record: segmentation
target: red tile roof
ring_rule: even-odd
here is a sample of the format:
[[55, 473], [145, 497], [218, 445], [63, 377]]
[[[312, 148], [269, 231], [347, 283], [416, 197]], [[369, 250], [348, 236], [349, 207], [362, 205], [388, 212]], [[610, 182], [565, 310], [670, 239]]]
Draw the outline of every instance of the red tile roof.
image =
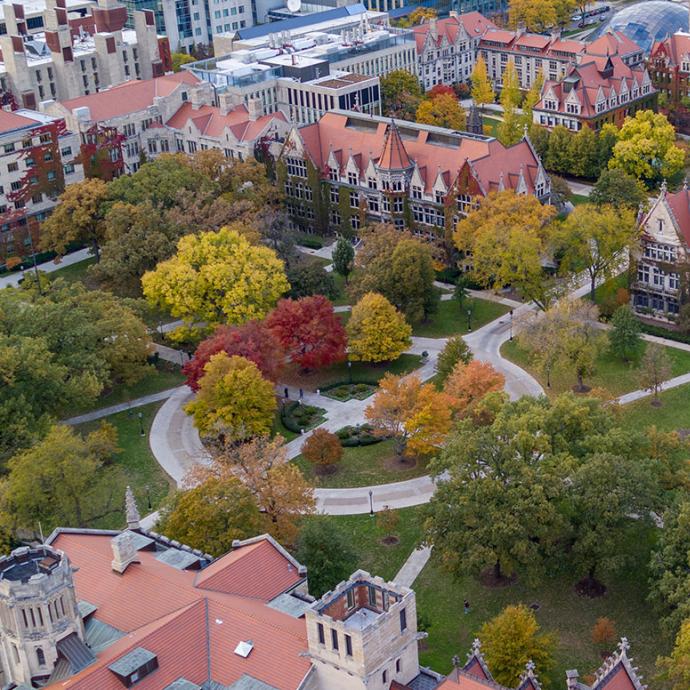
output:
[[[296, 690], [310, 667], [310, 661], [301, 655], [307, 648], [305, 622], [265, 605], [272, 592], [279, 593], [301, 580], [294, 567], [292, 573], [287, 569], [290, 560], [263, 538], [212, 563], [210, 578], [238, 593], [199, 588], [195, 583], [199, 573], [189, 570], [179, 570], [156, 559], [156, 552], [143, 550], [138, 552], [139, 563], [131, 564], [122, 576], [112, 570], [111, 536], [80, 533], [60, 533], [52, 543], [53, 547], [65, 552], [78, 569], [74, 574], [77, 597], [97, 606], [95, 618], [128, 634], [100, 654], [96, 662], [76, 676], [47, 687], [74, 690], [120, 690], [121, 684], [106, 667], [132, 648], [141, 646], [157, 654], [160, 668], [136, 686], [144, 690], [158, 690], [181, 676], [199, 684], [210, 678], [224, 685], [231, 685], [246, 673], [280, 690]], [[247, 659], [235, 654], [234, 649], [243, 640], [251, 640], [255, 646]], [[248, 580], [245, 588], [239, 580], [240, 572]]]
[[586, 53], [589, 55], [596, 55], [601, 56], [616, 55], [625, 56], [635, 53], [642, 53], [642, 48], [634, 41], [621, 32], [609, 30], [602, 36], [587, 45]]
[[[437, 34], [436, 45], [441, 45], [444, 39], [451, 44], [455, 42], [460, 28], [463, 27], [466, 33], [471, 37], [481, 36], [488, 28], [495, 28], [495, 24], [478, 12], [470, 12], [461, 14], [456, 17], [451, 17], [436, 21], [435, 25]], [[418, 52], [421, 52], [427, 39], [427, 35], [431, 32], [432, 25], [428, 22], [418, 26], [412, 27], [415, 37]]]
[[404, 170], [412, 166], [412, 164], [403, 144], [399, 131], [393, 120], [386, 130], [386, 133], [382, 151], [378, 161], [378, 165], [381, 169], [388, 170]]
[[0, 109], [0, 134], [19, 129], [34, 126], [36, 127], [41, 125], [41, 123], [31, 118], [19, 114], [15, 112], [10, 112]]
[[[416, 164], [423, 179], [427, 190], [431, 190], [439, 172], [452, 183], [468, 160], [486, 194], [499, 188], [502, 182], [505, 189], [516, 188], [522, 171], [529, 194], [533, 192], [539, 166], [539, 162], [529, 144], [525, 140], [506, 149], [498, 140], [487, 138], [457, 137], [454, 141], [460, 143], [430, 141], [431, 133], [425, 129], [413, 129], [403, 121], [397, 121], [400, 140], [410, 161]], [[316, 123], [300, 128], [298, 132], [313, 163], [327, 176], [329, 155], [333, 155], [341, 167], [345, 166], [351, 156], [363, 174], [371, 160], [375, 165], [382, 159], [389, 123], [383, 120], [359, 127], [360, 119], [339, 113], [331, 112], [326, 114]], [[389, 158], [384, 158], [382, 162], [387, 166]]]
[[678, 66], [683, 62], [683, 57], [690, 54], [690, 34], [685, 32], [677, 32], [671, 36], [653, 44], [650, 54], [650, 60], [661, 54], [665, 54], [669, 59], [671, 66]]
[[[661, 201], [665, 201], [668, 205], [676, 222], [679, 231], [686, 244], [690, 247], [690, 194], [686, 188], [684, 188], [675, 193], [663, 193], [660, 198]], [[649, 213], [651, 214], [651, 208]]]
[[222, 135], [226, 128], [230, 129], [238, 141], [253, 141], [275, 120], [286, 122], [284, 114], [279, 111], [275, 113], [261, 116], [255, 120], [250, 120], [247, 108], [243, 105], [239, 105], [226, 115], [222, 115], [220, 109], [214, 106], [204, 105], [196, 108], [188, 101], [182, 105], [166, 124], [170, 127], [180, 130], [185, 128], [189, 121], [193, 122], [202, 135], [214, 138], [218, 138]]
[[147, 80], [135, 80], [126, 82], [95, 94], [80, 97], [60, 102], [64, 107], [71, 111], [80, 107], [88, 107], [90, 111], [90, 120], [95, 121], [103, 121], [141, 111], [152, 105], [155, 97], [163, 97], [171, 95], [181, 84], [192, 85], [199, 84], [199, 79], [186, 70], [177, 73]]

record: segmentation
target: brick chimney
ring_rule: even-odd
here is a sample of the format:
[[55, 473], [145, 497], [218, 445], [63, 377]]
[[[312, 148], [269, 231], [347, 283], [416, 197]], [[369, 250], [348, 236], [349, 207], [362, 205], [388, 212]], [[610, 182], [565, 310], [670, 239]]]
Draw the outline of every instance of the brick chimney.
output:
[[263, 106], [261, 100], [257, 98], [251, 98], [248, 102], [247, 107], [249, 119], [252, 121], [255, 121], [263, 115]]
[[113, 559], [111, 563], [112, 569], [116, 572], [123, 574], [126, 570], [128, 566], [135, 562], [138, 562], [133, 533], [125, 531], [111, 539], [111, 546], [113, 553]]

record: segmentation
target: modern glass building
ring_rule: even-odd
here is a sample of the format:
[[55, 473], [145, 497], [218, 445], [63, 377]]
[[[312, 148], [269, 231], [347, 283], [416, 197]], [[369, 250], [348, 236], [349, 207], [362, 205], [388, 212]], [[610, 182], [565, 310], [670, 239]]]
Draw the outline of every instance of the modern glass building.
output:
[[653, 43], [675, 33], [679, 30], [688, 31], [689, 27], [690, 12], [686, 4], [678, 4], [665, 0], [642, 0], [617, 12], [593, 32], [592, 38], [596, 38], [602, 35], [609, 29], [619, 31], [642, 47], [645, 52], [649, 52]]
[[421, 6], [435, 8], [440, 17], [448, 16], [450, 11], [455, 11], [459, 13], [464, 13], [477, 11], [488, 17], [507, 12], [508, 0], [407, 0], [404, 4], [408, 7]]

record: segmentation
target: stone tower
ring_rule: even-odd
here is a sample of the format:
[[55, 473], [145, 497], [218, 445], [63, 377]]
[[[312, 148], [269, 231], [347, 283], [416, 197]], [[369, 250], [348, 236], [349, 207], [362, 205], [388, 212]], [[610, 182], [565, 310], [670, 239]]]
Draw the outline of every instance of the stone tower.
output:
[[477, 106], [473, 103], [470, 108], [468, 114], [466, 128], [467, 132], [474, 134], [481, 135], [483, 134], [483, 121], [482, 116]]
[[4, 670], [5, 681], [32, 686], [32, 681], [41, 681], [49, 678], [59, 657], [64, 656], [62, 646], [68, 657], [68, 646], [84, 648], [84, 629], [78, 610], [73, 580], [73, 571], [66, 554], [43, 545], [36, 547], [23, 547], [0, 559], [0, 661]]

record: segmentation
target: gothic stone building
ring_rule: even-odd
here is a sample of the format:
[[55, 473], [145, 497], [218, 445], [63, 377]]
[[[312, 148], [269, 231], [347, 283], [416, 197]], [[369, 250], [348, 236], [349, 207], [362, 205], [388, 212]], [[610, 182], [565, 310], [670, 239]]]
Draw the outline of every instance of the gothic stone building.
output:
[[688, 282], [690, 278], [690, 267], [688, 263], [690, 240], [690, 195], [686, 184], [680, 192], [669, 193], [664, 184], [658, 197], [648, 212], [640, 221], [641, 234], [639, 247], [632, 257], [635, 266], [631, 288], [631, 298], [634, 309], [641, 315], [664, 322], [672, 321], [677, 315], [682, 304], [688, 301]]
[[440, 257], [450, 245], [452, 232], [459, 218], [465, 216], [479, 197], [484, 197], [493, 191], [512, 190], [519, 194], [532, 194], [545, 203], [550, 199], [550, 180], [528, 138], [511, 147], [506, 147], [492, 137], [461, 132], [405, 121], [368, 116], [352, 112], [336, 111], [324, 115], [317, 123], [291, 131], [278, 158], [277, 176], [286, 193], [289, 213], [294, 224], [307, 232], [334, 233], [355, 237], [363, 225], [381, 222], [390, 223], [401, 229], [408, 228], [417, 236], [435, 244]]

